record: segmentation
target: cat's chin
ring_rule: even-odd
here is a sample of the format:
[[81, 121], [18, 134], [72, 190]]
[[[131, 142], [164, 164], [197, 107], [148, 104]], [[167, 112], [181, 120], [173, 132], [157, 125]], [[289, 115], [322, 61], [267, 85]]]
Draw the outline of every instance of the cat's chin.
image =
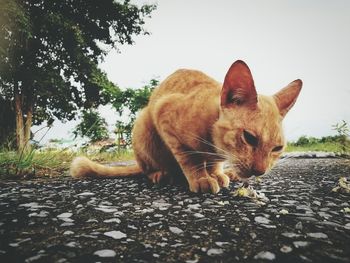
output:
[[239, 177], [240, 181], [244, 181], [243, 182], [248, 180], [250, 178], [254, 176], [254, 175], [243, 171], [241, 172], [237, 172], [237, 176]]
[[241, 179], [240, 180], [244, 182], [245, 181], [246, 181], [252, 177], [253, 177], [253, 175], [249, 175], [243, 174], [245, 175], [241, 175], [237, 176]]

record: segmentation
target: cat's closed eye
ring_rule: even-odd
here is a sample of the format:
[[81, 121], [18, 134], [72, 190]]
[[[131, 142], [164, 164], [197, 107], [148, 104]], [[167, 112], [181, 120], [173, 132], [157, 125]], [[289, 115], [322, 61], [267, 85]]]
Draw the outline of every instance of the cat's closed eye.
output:
[[245, 130], [243, 132], [243, 136], [246, 143], [254, 147], [257, 147], [258, 146], [258, 142], [259, 142], [258, 138], [249, 132]]
[[277, 146], [273, 148], [272, 151], [273, 152], [278, 152], [282, 150], [283, 148], [283, 146]]

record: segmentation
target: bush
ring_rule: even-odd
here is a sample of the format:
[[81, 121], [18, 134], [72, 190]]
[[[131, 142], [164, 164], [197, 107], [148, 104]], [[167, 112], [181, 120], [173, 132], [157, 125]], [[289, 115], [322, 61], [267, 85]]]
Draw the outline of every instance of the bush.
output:
[[109, 135], [107, 127], [107, 123], [105, 119], [100, 116], [96, 109], [89, 109], [91, 110], [86, 110], [82, 112], [82, 121], [78, 124], [73, 132], [75, 136], [75, 137], [80, 136], [84, 137], [85, 136], [89, 138], [91, 142], [93, 142], [109, 138]]

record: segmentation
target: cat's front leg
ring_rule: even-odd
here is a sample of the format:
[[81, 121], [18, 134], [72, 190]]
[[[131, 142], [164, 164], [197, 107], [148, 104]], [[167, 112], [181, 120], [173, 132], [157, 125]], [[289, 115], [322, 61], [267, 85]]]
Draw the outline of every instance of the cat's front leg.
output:
[[220, 191], [220, 185], [217, 177], [211, 176], [209, 175], [205, 166], [205, 161], [200, 158], [189, 158], [181, 154], [175, 154], [175, 157], [180, 165], [187, 180], [189, 185], [190, 191], [198, 193], [199, 192], [203, 193], [207, 192], [211, 192], [215, 194]]
[[229, 186], [230, 180], [229, 176], [225, 173], [223, 168], [224, 164], [224, 162], [215, 162], [213, 163], [207, 162], [207, 168], [208, 172], [212, 177], [216, 178], [220, 186], [225, 188]]
[[186, 178], [191, 192], [199, 193], [199, 192], [203, 193], [210, 192], [215, 194], [220, 191], [220, 186], [217, 177], [210, 176], [207, 171], [205, 164], [206, 163], [204, 157], [200, 155], [194, 155], [188, 154], [187, 148], [182, 145], [176, 138], [172, 136], [168, 133], [165, 141], [169, 147], [174, 156], [182, 170], [182, 171]]

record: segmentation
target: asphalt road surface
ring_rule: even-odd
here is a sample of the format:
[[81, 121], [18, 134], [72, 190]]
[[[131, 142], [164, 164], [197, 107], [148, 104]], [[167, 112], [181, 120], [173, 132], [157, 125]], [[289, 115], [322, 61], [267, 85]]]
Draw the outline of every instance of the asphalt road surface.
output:
[[350, 262], [350, 195], [331, 191], [337, 186], [339, 177], [350, 177], [350, 160], [338, 158], [319, 158], [297, 159], [283, 159], [276, 168], [260, 182], [252, 182], [255, 189], [264, 193], [269, 200], [264, 204], [258, 203], [251, 199], [233, 196], [232, 193], [238, 185], [232, 183], [229, 189], [222, 191], [217, 195], [190, 193], [185, 186], [156, 186], [149, 184], [145, 178], [77, 181], [67, 177], [53, 179], [11, 180], [0, 180], [0, 262], [185, 262], [189, 263], [206, 262]]

